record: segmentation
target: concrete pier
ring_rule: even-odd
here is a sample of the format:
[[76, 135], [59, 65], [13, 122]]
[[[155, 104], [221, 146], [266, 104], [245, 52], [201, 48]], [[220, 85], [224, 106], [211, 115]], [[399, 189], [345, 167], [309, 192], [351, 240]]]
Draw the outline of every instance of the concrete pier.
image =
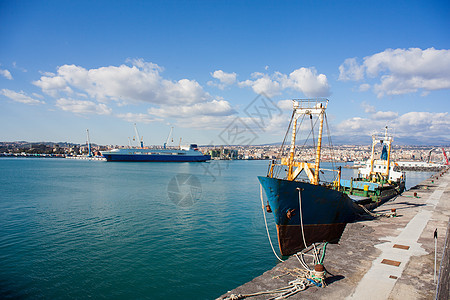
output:
[[[328, 244], [324, 264], [328, 273], [325, 288], [312, 286], [289, 297], [289, 299], [449, 299], [449, 245], [448, 237], [450, 210], [450, 172], [446, 169], [438, 173], [394, 199], [377, 208], [374, 213], [389, 213], [392, 209], [396, 209], [397, 217], [381, 217], [371, 220], [348, 224], [338, 244]], [[289, 270], [302, 267], [296, 257], [291, 257], [253, 280], [223, 295], [218, 299], [224, 299], [232, 295], [246, 295], [287, 286], [295, 277], [289, 274]], [[269, 299], [277, 294], [248, 297], [244, 299]], [[436, 275], [434, 275], [435, 257], [435, 230], [437, 230]]]

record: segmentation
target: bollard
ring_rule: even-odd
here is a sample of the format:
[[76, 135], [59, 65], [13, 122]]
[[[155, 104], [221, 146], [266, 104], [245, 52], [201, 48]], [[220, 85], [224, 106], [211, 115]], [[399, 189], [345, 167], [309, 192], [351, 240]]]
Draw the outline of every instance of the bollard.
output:
[[433, 235], [434, 236], [435, 248], [434, 255], [435, 253], [434, 262], [434, 283], [436, 283], [436, 277], [437, 261], [437, 228], [436, 228]]

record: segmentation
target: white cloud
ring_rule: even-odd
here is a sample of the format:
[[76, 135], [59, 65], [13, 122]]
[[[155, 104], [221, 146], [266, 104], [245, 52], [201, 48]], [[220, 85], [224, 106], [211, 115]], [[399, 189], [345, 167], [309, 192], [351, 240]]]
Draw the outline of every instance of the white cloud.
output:
[[[280, 136], [280, 132], [286, 132], [286, 128], [288, 128], [290, 120], [290, 116], [291, 117], [289, 113], [284, 114], [275, 115], [266, 123], [268, 123], [266, 127], [264, 128], [265, 132], [265, 133], [277, 136], [278, 137]], [[292, 111], [292, 101], [291, 104], [290, 111]]]
[[[116, 112], [113, 116], [129, 122], [149, 123], [156, 121], [164, 121], [164, 118], [173, 118], [172, 122], [176, 123], [180, 127], [218, 128], [219, 124], [225, 126], [231, 117], [237, 113], [230, 103], [219, 97], [214, 98], [204, 90], [196, 80], [182, 79], [175, 81], [164, 79], [161, 75], [163, 68], [155, 64], [146, 62], [142, 60], [129, 60], [130, 65], [111, 66], [89, 69], [74, 65], [65, 65], [58, 67], [56, 73], [43, 73], [40, 79], [34, 82], [43, 92], [57, 98], [56, 106], [63, 110], [72, 112], [76, 114], [112, 114], [112, 109], [107, 106], [108, 101], [115, 101], [116, 105], [123, 111], [125, 106], [130, 104], [145, 103], [152, 104], [146, 113]], [[229, 85], [236, 83], [237, 73], [228, 73], [218, 70], [211, 74], [220, 84]]]
[[317, 74], [316, 68], [303, 68], [303, 67], [293, 71], [288, 75], [278, 72], [276, 72], [271, 75], [256, 72], [252, 74], [253, 80], [249, 79], [238, 83], [240, 87], [252, 87], [253, 91], [258, 94], [265, 93], [268, 97], [272, 97], [281, 94], [282, 90], [289, 89], [302, 92], [307, 97], [325, 97], [330, 95], [330, 89], [326, 75], [322, 74]]
[[157, 118], [155, 118], [147, 114], [139, 113], [126, 113], [122, 114], [117, 114], [116, 116], [119, 118], [131, 123], [146, 123], [146, 124], [157, 121], [161, 121], [161, 119]]
[[347, 81], [347, 80], [351, 80], [358, 81], [363, 79], [364, 77], [364, 66], [361, 65], [361, 66], [357, 64], [356, 58], [348, 58], [339, 67], [340, 74], [338, 80]]
[[278, 101], [277, 105], [280, 109], [290, 111], [294, 110], [293, 109], [293, 101], [291, 100], [281, 100], [279, 101]]
[[450, 130], [450, 117], [447, 112], [440, 113], [420, 112], [409, 112], [399, 117], [397, 120], [398, 125], [402, 127], [407, 129], [406, 133], [413, 133], [414, 131], [418, 131], [427, 134], [433, 135], [433, 133], [448, 134]]
[[433, 48], [429, 48], [424, 50], [417, 48], [411, 48], [407, 49], [387, 49], [384, 51], [364, 58], [364, 62], [360, 65], [357, 64], [355, 59], [348, 59], [339, 67], [340, 71], [340, 79], [345, 80], [361, 80], [363, 77], [361, 73], [363, 69], [368, 78], [376, 78], [380, 82], [374, 85], [374, 92], [380, 97], [387, 95], [398, 95], [410, 93], [414, 93], [420, 90], [424, 91], [423, 95], [430, 91], [446, 89], [450, 89], [450, 50], [438, 50]]
[[174, 125], [177, 127], [191, 128], [203, 130], [215, 130], [217, 134], [211, 136], [213, 143], [220, 144], [235, 144], [246, 143], [250, 137], [255, 138], [254, 143], [263, 142], [262, 133], [265, 136], [274, 134], [273, 135], [278, 138], [281, 132], [285, 132], [290, 120], [290, 115], [274, 115], [271, 119], [267, 120], [263, 132], [259, 126], [257, 126], [252, 118], [233, 115], [223, 116], [219, 118], [214, 116], [201, 115], [180, 120]]
[[7, 79], [12, 80], [13, 80], [13, 78], [9, 70], [4, 69], [0, 69], [0, 75], [1, 75]]
[[359, 87], [359, 91], [363, 92], [367, 91], [372, 87], [370, 86], [372, 85], [368, 84], [364, 83], [366, 84], [361, 84]]
[[27, 104], [31, 105], [44, 104], [45, 102], [35, 99], [32, 98], [26, 95], [24, 91], [17, 92], [7, 89], [1, 89], [0, 93], [6, 97], [16, 102]]
[[398, 112], [388, 111], [377, 111], [375, 107], [376, 106], [371, 105], [364, 101], [361, 103], [361, 107], [364, 108], [365, 113], [366, 113], [370, 114], [370, 118], [376, 120], [389, 120], [394, 119], [398, 116]]
[[361, 106], [365, 109], [363, 110], [367, 113], [375, 113], [376, 111], [375, 107], [374, 106], [367, 103], [368, 102], [363, 101], [361, 104]]
[[398, 115], [398, 113], [397, 112], [389, 111], [376, 111], [372, 116], [373, 119], [380, 120], [388, 120], [395, 119]]
[[221, 89], [225, 89], [224, 88], [233, 84], [236, 82], [237, 74], [233, 72], [234, 73], [227, 73], [221, 70], [216, 70], [210, 75], [214, 78], [218, 79], [220, 83], [218, 83], [211, 81], [208, 82], [208, 85], [215, 86]]
[[68, 86], [64, 78], [58, 76], [52, 77], [48, 77], [44, 76], [38, 81], [32, 83], [34, 84], [41, 88], [44, 93], [48, 94], [53, 97], [57, 97], [59, 93], [64, 92], [69, 94], [72, 93], [72, 89]]
[[44, 96], [40, 94], [36, 93], [32, 93], [33, 96], [40, 99], [44, 99]]
[[78, 114], [89, 114], [108, 115], [112, 113], [112, 109], [108, 107], [102, 103], [98, 104], [94, 102], [90, 101], [75, 100], [71, 99], [61, 98], [56, 101], [56, 106], [61, 109], [65, 111], [69, 111]]
[[[180, 120], [174, 124], [176, 127], [187, 128], [191, 128], [203, 130], [215, 130], [219, 132], [223, 130], [237, 117], [233, 115], [217, 117], [218, 116], [204, 115], [200, 115], [198, 116], [191, 116]], [[219, 137], [213, 136], [216, 140], [212, 142], [218, 143]]]
[[450, 140], [448, 132], [450, 132], [450, 117], [447, 112], [441, 113], [419, 112], [411, 112], [400, 115], [395, 112], [381, 112], [379, 111], [367, 118], [356, 117], [345, 120], [336, 126], [336, 130], [335, 134], [339, 136], [370, 136], [374, 130], [383, 129], [387, 124], [395, 134], [395, 138], [402, 138], [412, 140], [429, 142], [433, 140], [443, 142]]
[[260, 77], [254, 80], [249, 79], [238, 83], [240, 87], [252, 87], [253, 91], [258, 94], [264, 94], [270, 97], [274, 96], [279, 95], [282, 89], [280, 82], [276, 80], [272, 80], [269, 75], [265, 74], [255, 73], [254, 72], [253, 76]]
[[209, 102], [199, 103], [193, 105], [187, 106], [162, 106], [159, 108], [152, 108], [148, 109], [148, 113], [152, 115], [163, 117], [173, 117], [186, 118], [203, 115], [206, 116], [228, 116], [236, 113], [236, 111], [231, 107], [230, 103], [224, 100], [213, 100]]
[[194, 80], [182, 79], [177, 81], [173, 81], [162, 78], [160, 75], [162, 68], [155, 64], [146, 62], [142, 60], [133, 60], [131, 66], [126, 65], [102, 67], [95, 69], [86, 69], [82, 67], [74, 65], [63, 65], [57, 69], [57, 74], [46, 74], [33, 83], [40, 88], [46, 93], [55, 97], [61, 94], [72, 94], [74, 90], [78, 90], [101, 102], [112, 100], [123, 102], [146, 102], [156, 104], [182, 104], [187, 105], [206, 101], [211, 99], [210, 95], [204, 91], [202, 87]]
[[290, 73], [286, 86], [302, 92], [305, 96], [310, 97], [325, 97], [330, 95], [330, 88], [328, 83], [327, 78], [324, 74], [317, 74], [316, 68], [300, 68]]
[[354, 117], [349, 119], [345, 120], [338, 125], [338, 130], [342, 135], [342, 132], [346, 133], [353, 132], [357, 132], [363, 134], [365, 134], [360, 130], [362, 129], [366, 129], [367, 121], [369, 119], [358, 117]]

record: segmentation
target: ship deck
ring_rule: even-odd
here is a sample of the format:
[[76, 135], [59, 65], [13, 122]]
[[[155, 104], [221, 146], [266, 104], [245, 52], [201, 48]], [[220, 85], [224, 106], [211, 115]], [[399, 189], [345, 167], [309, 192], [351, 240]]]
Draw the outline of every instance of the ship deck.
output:
[[[449, 299], [449, 286], [450, 202], [450, 172], [448, 168], [446, 174], [438, 173], [394, 199], [375, 209], [375, 213], [388, 213], [395, 208], [398, 216], [389, 218], [384, 217], [348, 224], [338, 244], [328, 244], [324, 264], [329, 273], [326, 280], [327, 286], [323, 288], [312, 286], [289, 297], [289, 299]], [[287, 274], [287, 270], [301, 267], [297, 259], [293, 256], [253, 280], [223, 295], [218, 299], [224, 299], [233, 294], [240, 294], [244, 295], [286, 286], [295, 278]], [[434, 277], [435, 242], [433, 233], [437, 229], [437, 266], [436, 283]], [[249, 297], [244, 299], [270, 299], [274, 294]], [[266, 251], [271, 251], [268, 245]]]

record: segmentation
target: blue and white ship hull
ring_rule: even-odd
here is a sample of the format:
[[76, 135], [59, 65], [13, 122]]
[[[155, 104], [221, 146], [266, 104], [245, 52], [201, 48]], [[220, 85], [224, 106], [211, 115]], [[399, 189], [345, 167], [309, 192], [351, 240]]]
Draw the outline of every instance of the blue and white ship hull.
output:
[[102, 154], [106, 159], [108, 161], [135, 162], [204, 162], [211, 159], [211, 155], [204, 155], [198, 150], [196, 145], [194, 144], [185, 149], [168, 149], [146, 148], [130, 148], [114, 149], [110, 151], [103, 151]]

